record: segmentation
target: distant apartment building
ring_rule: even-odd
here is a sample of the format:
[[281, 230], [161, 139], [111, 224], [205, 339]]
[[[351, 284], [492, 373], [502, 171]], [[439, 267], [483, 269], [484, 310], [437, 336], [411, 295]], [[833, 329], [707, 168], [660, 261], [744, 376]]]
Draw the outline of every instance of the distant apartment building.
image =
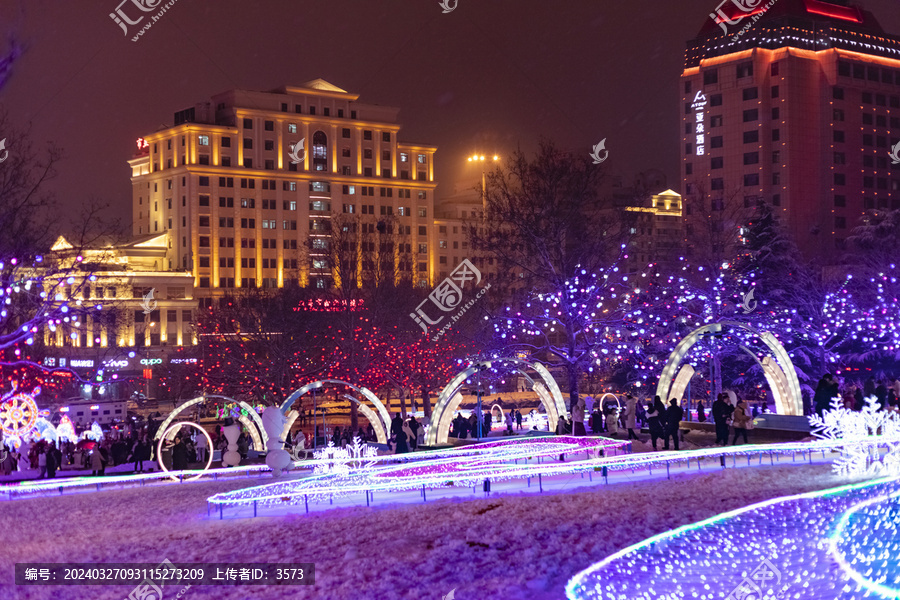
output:
[[652, 263], [667, 265], [675, 264], [684, 251], [684, 233], [681, 195], [670, 189], [666, 189], [667, 179], [660, 170], [652, 169], [634, 175], [630, 185], [625, 185], [625, 178], [620, 175], [612, 176], [603, 187], [601, 193], [610, 199], [612, 218], [621, 221], [629, 228], [625, 233], [628, 240], [626, 248], [625, 269], [628, 273], [642, 272]]
[[437, 275], [437, 264], [430, 252], [433, 238], [436, 147], [399, 142], [398, 108], [358, 103], [358, 96], [319, 79], [297, 87], [287, 86], [271, 91], [230, 90], [175, 114], [174, 124], [138, 139], [137, 155], [128, 162], [132, 170], [134, 235], [161, 234], [167, 238], [166, 268], [184, 270], [193, 276], [197, 295], [206, 302], [241, 288], [274, 288], [296, 285], [327, 289], [334, 285], [332, 219], [337, 214], [345, 225], [355, 219], [365, 231], [395, 237], [392, 243], [381, 241], [378, 251], [394, 253], [395, 271], [418, 285], [429, 285]]
[[848, 237], [868, 209], [900, 209], [900, 164], [892, 164], [889, 151], [900, 139], [900, 38], [885, 33], [872, 14], [845, 0], [777, 0], [744, 12], [735, 2], [720, 6], [725, 18], [708, 19], [698, 36], [687, 44], [681, 91], [682, 138], [681, 151], [687, 234], [688, 241], [700, 239], [697, 230], [710, 223], [733, 229], [744, 226], [758, 204], [764, 201], [774, 207], [806, 256], [827, 264], [836, 260]]
[[496, 279], [497, 267], [495, 258], [487, 253], [475, 252], [471, 246], [469, 227], [479, 227], [483, 217], [483, 197], [479, 187], [480, 183], [473, 180], [460, 183], [455, 188], [453, 194], [440, 198], [435, 208], [436, 215], [434, 220], [435, 234], [432, 249], [432, 253], [437, 263], [437, 279], [441, 280], [449, 275], [462, 260], [469, 259], [479, 270], [487, 281]]
[[638, 205], [626, 207], [626, 210], [635, 213], [637, 217], [632, 226], [626, 268], [629, 273], [643, 272], [649, 264], [654, 263], [666, 266], [674, 266], [683, 255], [684, 243], [684, 232], [682, 216], [682, 199], [680, 194], [670, 189], [653, 195], [645, 202]]

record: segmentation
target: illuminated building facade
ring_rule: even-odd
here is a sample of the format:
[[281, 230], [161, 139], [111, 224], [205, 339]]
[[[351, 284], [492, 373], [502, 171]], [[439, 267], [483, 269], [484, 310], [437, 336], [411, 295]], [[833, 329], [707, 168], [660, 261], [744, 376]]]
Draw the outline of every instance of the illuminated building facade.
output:
[[[806, 256], [827, 264], [835, 262], [848, 236], [869, 208], [900, 209], [900, 164], [892, 164], [888, 153], [900, 137], [900, 38], [884, 33], [872, 14], [841, 0], [777, 0], [745, 13], [732, 2], [720, 7], [727, 19], [709, 19], [697, 38], [688, 42], [682, 82], [682, 174], [684, 186], [686, 240], [698, 239], [697, 230], [713, 222], [739, 228], [752, 218], [753, 209], [761, 202], [772, 204]], [[727, 212], [733, 216], [716, 219]]]
[[[70, 369], [87, 379], [103, 370], [105, 381], [143, 376], [144, 370], [159, 365], [197, 360], [181, 356], [178, 351], [197, 344], [194, 322], [198, 303], [194, 296], [194, 279], [189, 272], [167, 271], [166, 266], [168, 244], [165, 234], [140, 236], [128, 244], [76, 250], [63, 236], [52, 246], [52, 257], [62, 266], [64, 278], [79, 254], [91, 266], [95, 281], [85, 283], [77, 293], [62, 285], [63, 295], [72, 295], [89, 306], [101, 305], [96, 317], [89, 314], [78, 327], [63, 323], [53, 331], [45, 330], [42, 357], [37, 359], [46, 367]], [[99, 396], [116, 397], [125, 389], [114, 389], [108, 393], [99, 386], [95, 390]], [[56, 285], [52, 275], [47, 283], [48, 287]], [[145, 300], [152, 289], [152, 301]]]
[[358, 103], [358, 96], [319, 79], [297, 87], [287, 86], [271, 91], [230, 90], [174, 115], [174, 125], [138, 139], [137, 155], [128, 162], [132, 170], [134, 235], [164, 234], [168, 241], [166, 268], [184, 270], [194, 276], [197, 295], [205, 300], [231, 293], [237, 288], [276, 288], [294, 284], [326, 289], [334, 285], [335, 274], [330, 266], [332, 216], [344, 214], [343, 223], [358, 217], [361, 227], [382, 233], [386, 222], [403, 244], [395, 243], [395, 255], [395, 271], [419, 285], [428, 285], [436, 275], [430, 251], [434, 213], [434, 146], [399, 143], [398, 108]]

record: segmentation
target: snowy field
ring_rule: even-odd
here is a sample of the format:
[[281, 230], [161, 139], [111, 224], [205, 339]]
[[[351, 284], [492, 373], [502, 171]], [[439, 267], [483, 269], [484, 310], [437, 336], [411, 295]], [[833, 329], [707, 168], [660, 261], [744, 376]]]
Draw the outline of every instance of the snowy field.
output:
[[[134, 586], [11, 586], [15, 562], [213, 562], [313, 562], [317, 568], [315, 587], [194, 587], [181, 594], [185, 600], [306, 599], [440, 600], [454, 588], [456, 599], [563, 599], [566, 581], [579, 571], [618, 550], [664, 531], [769, 498], [837, 486], [849, 481], [832, 475], [827, 464], [783, 463], [778, 465], [673, 472], [672, 478], [615, 475], [609, 485], [576, 477], [551, 482], [542, 495], [520, 484], [487, 497], [479, 490], [454, 490], [453, 497], [423, 501], [414, 494], [394, 497], [382, 493], [371, 507], [317, 505], [311, 514], [266, 511], [256, 518], [207, 516], [207, 496], [249, 486], [246, 480], [151, 487], [19, 500], [0, 504], [3, 551], [0, 555], [0, 599], [126, 599]], [[174, 598], [182, 588], [167, 585], [164, 598]]]

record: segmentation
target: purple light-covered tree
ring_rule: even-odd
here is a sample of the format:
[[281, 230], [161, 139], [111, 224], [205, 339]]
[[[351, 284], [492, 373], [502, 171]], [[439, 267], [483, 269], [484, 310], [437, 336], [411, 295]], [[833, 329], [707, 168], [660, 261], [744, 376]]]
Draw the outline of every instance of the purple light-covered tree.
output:
[[518, 308], [508, 307], [492, 321], [499, 344], [513, 351], [525, 351], [534, 356], [548, 355], [550, 364], [560, 366], [565, 370], [569, 384], [570, 402], [575, 403], [578, 393], [578, 383], [584, 372], [620, 361], [631, 352], [627, 342], [631, 336], [623, 325], [627, 299], [631, 292], [628, 275], [620, 273], [619, 261], [615, 261], [611, 266], [593, 274], [582, 268], [558, 289], [547, 292], [535, 292]]

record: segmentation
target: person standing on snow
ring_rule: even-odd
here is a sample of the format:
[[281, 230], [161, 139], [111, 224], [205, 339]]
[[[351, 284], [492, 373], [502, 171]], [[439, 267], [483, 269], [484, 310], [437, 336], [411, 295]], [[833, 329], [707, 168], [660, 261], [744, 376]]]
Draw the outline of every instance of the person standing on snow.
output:
[[648, 421], [648, 425], [650, 432], [653, 449], [657, 451], [657, 440], [665, 437], [665, 408], [662, 403], [660, 397], [656, 396], [652, 404], [648, 405], [647, 413]]
[[626, 405], [625, 424], [628, 434], [628, 439], [640, 440], [636, 434], [635, 435], [634, 429], [636, 426], [636, 414], [637, 400], [630, 394], [626, 396]]
[[669, 437], [672, 437], [674, 441], [674, 450], [679, 450], [680, 423], [683, 417], [684, 411], [678, 404], [676, 398], [671, 398], [669, 407], [666, 411], [666, 433], [665, 437], [664, 450], [669, 449]]
[[734, 410], [733, 417], [734, 437], [732, 445], [736, 445], [739, 434], [743, 436], [744, 442], [746, 445], [748, 442], [747, 431], [752, 423], [752, 417], [747, 414], [746, 406], [741, 398], [739, 399], [737, 405]]
[[732, 409], [729, 404], [725, 402], [726, 394], [720, 393], [712, 406], [712, 416], [715, 424], [716, 436], [716, 444], [727, 445], [728, 433], [728, 419], [731, 415]]

